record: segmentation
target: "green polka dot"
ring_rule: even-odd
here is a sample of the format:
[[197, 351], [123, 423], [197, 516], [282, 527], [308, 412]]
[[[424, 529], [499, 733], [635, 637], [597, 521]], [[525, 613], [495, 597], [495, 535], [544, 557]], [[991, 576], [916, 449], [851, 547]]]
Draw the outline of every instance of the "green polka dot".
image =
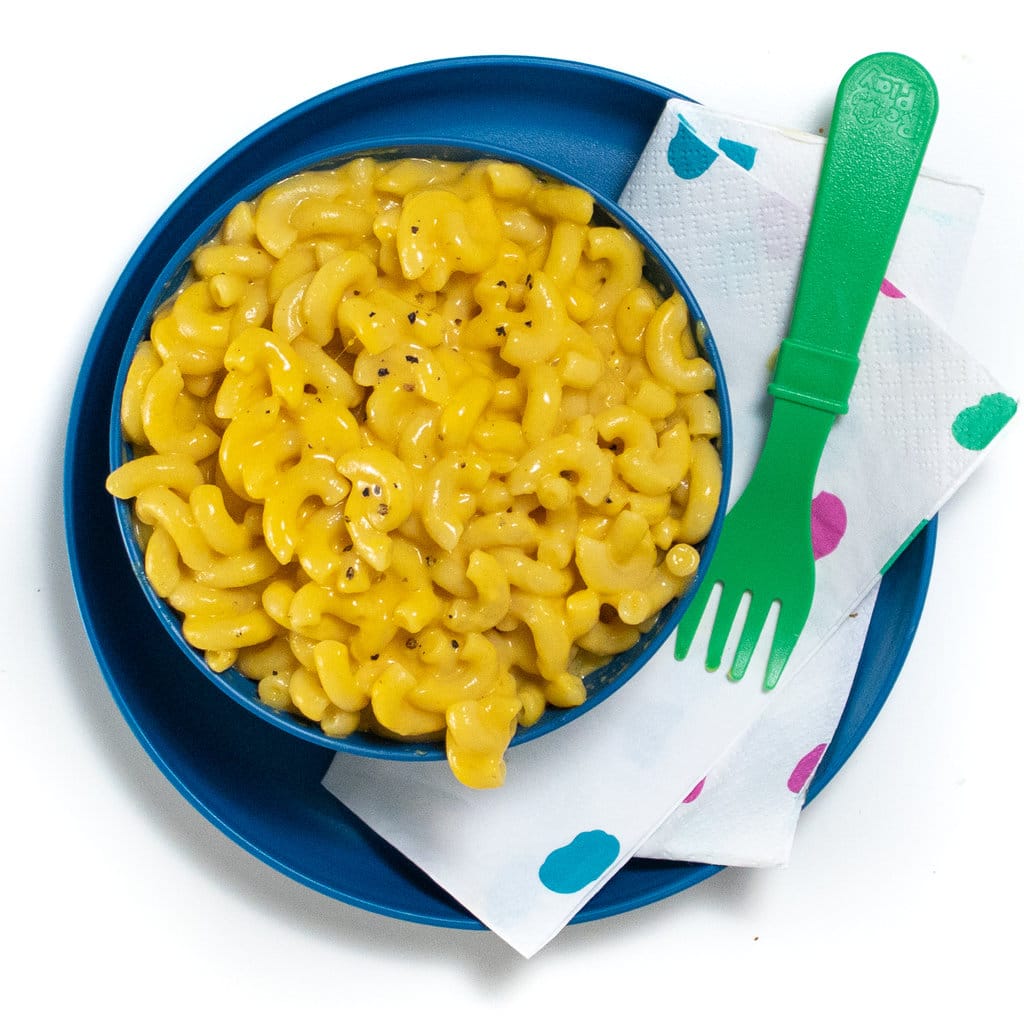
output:
[[968, 450], [979, 451], [985, 448], [1013, 416], [1017, 409], [1017, 402], [1002, 392], [983, 396], [977, 404], [964, 409], [958, 414], [952, 425], [952, 433], [957, 443]]

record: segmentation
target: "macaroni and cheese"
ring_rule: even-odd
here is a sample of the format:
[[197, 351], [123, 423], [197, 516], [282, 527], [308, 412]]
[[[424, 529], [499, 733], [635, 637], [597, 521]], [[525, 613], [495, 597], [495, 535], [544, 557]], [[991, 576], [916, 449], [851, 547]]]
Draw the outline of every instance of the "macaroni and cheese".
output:
[[289, 177], [233, 209], [212, 241], [195, 251], [186, 283], [158, 313], [130, 365], [122, 394], [121, 425], [131, 456], [106, 481], [112, 495], [133, 502], [150, 584], [181, 616], [183, 633], [217, 673], [233, 666], [254, 681], [260, 701], [316, 722], [331, 737], [367, 729], [397, 738], [443, 738], [452, 772], [469, 787], [494, 787], [505, 780], [504, 753], [517, 728], [533, 725], [550, 705], [569, 708], [585, 701], [585, 672], [632, 646], [693, 575], [718, 504], [721, 484], [714, 371], [698, 350], [682, 296], [663, 296], [644, 276], [644, 249], [625, 229], [595, 222], [592, 196], [507, 161], [366, 158]]

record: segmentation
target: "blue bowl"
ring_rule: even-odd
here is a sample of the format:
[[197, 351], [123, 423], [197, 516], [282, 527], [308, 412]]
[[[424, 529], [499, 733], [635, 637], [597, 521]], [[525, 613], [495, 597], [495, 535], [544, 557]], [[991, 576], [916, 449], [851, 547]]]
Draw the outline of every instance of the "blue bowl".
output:
[[[193, 230], [173, 250], [141, 300], [120, 361], [109, 419], [109, 458], [111, 470], [132, 457], [122, 435], [119, 414], [121, 393], [136, 346], [146, 337], [154, 313], [183, 283], [194, 249], [213, 238], [225, 217], [238, 202], [253, 199], [274, 183], [303, 170], [336, 165], [363, 155], [386, 160], [404, 156], [428, 156], [455, 161], [490, 157], [524, 164], [541, 173], [583, 188], [595, 197], [595, 215], [628, 230], [644, 246], [647, 256], [646, 276], [665, 294], [674, 289], [685, 298], [703, 353], [715, 370], [718, 385], [715, 395], [722, 414], [721, 454], [723, 467], [722, 495], [713, 525], [701, 548], [701, 568], [685, 594], [669, 603], [636, 645], [585, 677], [588, 699], [577, 708], [548, 708], [534, 726], [517, 729], [512, 746], [549, 733], [572, 721], [618, 690], [641, 668], [673, 632], [710, 559], [724, 519], [731, 468], [732, 438], [728, 398], [721, 365], [711, 331], [696, 299], [681, 274], [649, 234], [618, 205], [564, 171], [522, 153], [494, 145], [487, 146], [446, 138], [393, 137], [361, 140], [358, 144], [325, 148], [311, 152], [297, 145], [295, 156], [286, 147], [259, 174], [249, 177], [231, 161], [233, 150], [202, 174], [190, 189]], [[331, 750], [391, 760], [439, 760], [445, 758], [444, 742], [402, 742], [362, 731], [341, 738], [326, 735], [315, 722], [267, 706], [258, 699], [256, 683], [234, 668], [215, 673], [183, 636], [181, 617], [154, 590], [144, 572], [144, 553], [138, 540], [130, 502], [113, 499], [120, 532], [132, 570], [153, 613], [179, 649], [185, 664], [261, 720], [292, 735]], [[152, 248], [160, 248], [162, 223], [157, 225], [146, 242]], [[247, 147], [259, 146], [261, 133], [270, 130], [273, 122], [244, 141]]]

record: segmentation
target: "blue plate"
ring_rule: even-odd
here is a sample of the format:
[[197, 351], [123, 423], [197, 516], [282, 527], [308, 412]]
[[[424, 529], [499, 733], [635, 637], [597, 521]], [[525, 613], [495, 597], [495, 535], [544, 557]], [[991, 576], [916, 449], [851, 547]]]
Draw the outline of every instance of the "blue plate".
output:
[[[293, 879], [333, 898], [385, 915], [440, 926], [481, 929], [482, 925], [428, 878], [333, 799], [320, 784], [332, 752], [270, 727], [244, 710], [182, 661], [180, 652], [150, 610], [123, 553], [113, 503], [105, 491], [109, 415], [120, 359], [138, 311], [172, 255], [236, 181], [260, 179], [286, 150], [297, 157], [374, 140], [426, 135], [521, 151], [608, 196], [619, 195], [672, 90], [598, 67], [540, 58], [476, 57], [415, 65], [366, 78], [325, 93], [275, 119], [226, 153], [174, 202], [133, 255], [103, 311], [85, 355], [72, 407], [65, 454], [65, 521], [73, 581], [89, 638], [117, 705], [153, 761], [192, 805], [238, 844]], [[848, 706], [808, 793], [813, 798], [834, 777], [871, 725], [897, 678], [915, 631], [928, 586], [937, 528], [933, 520], [898, 558], [883, 581]], [[684, 890], [722, 869], [716, 866], [633, 859], [573, 919], [592, 920], [627, 911]]]

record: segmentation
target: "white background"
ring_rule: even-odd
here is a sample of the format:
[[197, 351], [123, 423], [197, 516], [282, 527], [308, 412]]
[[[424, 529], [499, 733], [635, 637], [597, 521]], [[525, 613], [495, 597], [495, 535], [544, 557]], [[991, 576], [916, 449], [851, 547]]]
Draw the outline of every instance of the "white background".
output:
[[240, 850], [187, 804], [151, 763], [115, 709], [88, 646], [70, 587], [60, 516], [60, 466], [70, 396], [91, 329], [118, 274], [145, 232], [184, 186], [231, 143], [301, 100], [362, 75], [426, 59], [494, 52], [575, 59], [638, 75], [736, 113], [812, 131], [826, 125], [837, 80], [855, 59], [881, 49], [903, 50], [924, 62], [938, 82], [942, 105], [927, 164], [984, 187], [987, 197], [954, 328], [1013, 395], [1024, 393], [1021, 352], [1022, 144], [1018, 35], [990, 0], [961, 5], [865, 0], [831, 10], [824, 3], [733, 3], [601, 6], [518, 0], [514, 3], [180, 2], [173, 5], [27, 3], [5, 17], [2, 227], [3, 515], [0, 755], [5, 837], [0, 844], [0, 1017], [17, 1022], [99, 1011], [106, 1020], [322, 1019], [513, 1020], [558, 1006], [580, 1018], [667, 1016], [700, 1020], [922, 1019], [937, 1009], [982, 1020], [1008, 1020], [1016, 1006], [1024, 893], [1020, 864], [1019, 740], [1023, 708], [1021, 667], [1021, 474], [1024, 428], [1017, 422], [942, 516], [928, 605], [906, 667], [873, 730], [801, 823], [791, 864], [781, 871], [729, 870], [692, 890], [620, 917], [570, 928], [528, 962], [488, 933], [436, 930], [372, 915], [306, 890]]

